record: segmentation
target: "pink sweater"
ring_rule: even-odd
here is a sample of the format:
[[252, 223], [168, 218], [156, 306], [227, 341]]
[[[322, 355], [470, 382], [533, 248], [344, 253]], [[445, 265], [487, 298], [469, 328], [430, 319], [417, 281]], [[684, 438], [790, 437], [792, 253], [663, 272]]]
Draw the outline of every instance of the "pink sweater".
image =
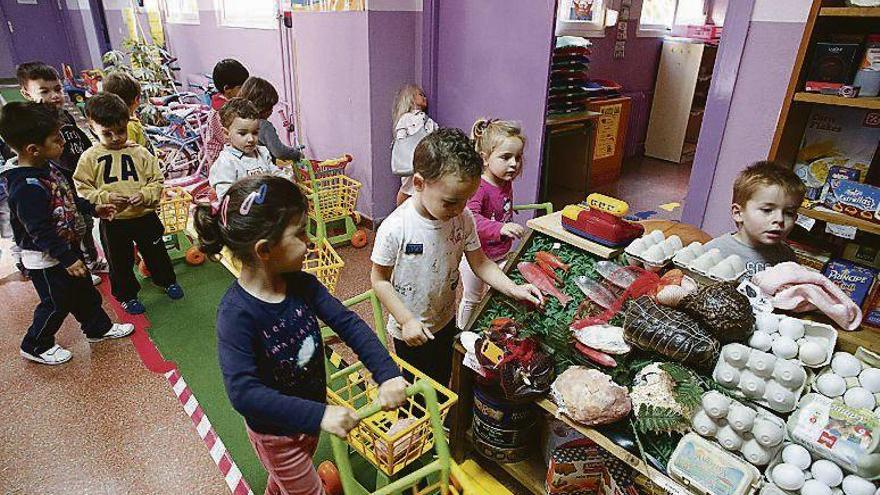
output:
[[514, 239], [500, 235], [504, 224], [511, 221], [513, 213], [512, 188], [511, 182], [503, 182], [500, 187], [496, 186], [481, 178], [480, 185], [477, 191], [469, 201], [467, 206], [472, 211], [476, 223], [477, 231], [482, 247], [487, 257], [495, 261], [503, 257], [510, 251]]

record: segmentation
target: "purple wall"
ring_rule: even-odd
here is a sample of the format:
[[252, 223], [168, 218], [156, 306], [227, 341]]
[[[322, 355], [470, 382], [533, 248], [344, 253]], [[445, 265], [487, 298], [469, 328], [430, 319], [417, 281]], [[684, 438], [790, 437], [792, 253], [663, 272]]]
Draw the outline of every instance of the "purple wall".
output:
[[[75, 73], [84, 70], [94, 68], [95, 64], [90, 49], [88, 36], [94, 36], [94, 25], [91, 21], [91, 11], [75, 9], [68, 6], [63, 14], [71, 49], [74, 59], [69, 62], [73, 67]], [[100, 60], [100, 53], [96, 59]]]
[[[13, 59], [12, 44], [8, 29], [0, 29], [0, 78], [13, 78], [15, 75], [15, 63]], [[6, 26], [7, 21], [1, 10], [0, 13], [0, 27]]]
[[[433, 22], [439, 27], [436, 43], [436, 94], [430, 96], [436, 103], [432, 115], [441, 125], [459, 127], [468, 131], [475, 119], [483, 115], [521, 121], [528, 142], [524, 157], [524, 173], [514, 184], [517, 204], [532, 202], [538, 195], [549, 60], [553, 36], [555, 0], [434, 0]], [[426, 16], [431, 2], [425, 2]]]

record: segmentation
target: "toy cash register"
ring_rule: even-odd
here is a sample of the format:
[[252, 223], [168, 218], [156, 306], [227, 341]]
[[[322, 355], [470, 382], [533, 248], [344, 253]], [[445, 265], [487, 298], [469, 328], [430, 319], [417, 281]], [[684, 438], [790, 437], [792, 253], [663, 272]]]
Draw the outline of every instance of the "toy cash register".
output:
[[628, 211], [629, 205], [621, 200], [597, 193], [593, 193], [588, 196], [585, 202], [575, 205], [567, 205], [562, 212], [562, 225], [565, 230], [579, 236], [608, 247], [617, 247], [624, 246], [644, 234], [644, 226], [628, 221], [622, 218]]

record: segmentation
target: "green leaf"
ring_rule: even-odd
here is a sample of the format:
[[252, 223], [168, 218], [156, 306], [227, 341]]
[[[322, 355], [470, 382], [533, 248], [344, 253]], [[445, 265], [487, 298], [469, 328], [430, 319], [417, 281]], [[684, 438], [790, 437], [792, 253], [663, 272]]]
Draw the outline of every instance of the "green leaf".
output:
[[669, 408], [655, 406], [648, 404], [641, 404], [636, 415], [635, 426], [638, 431], [644, 433], [669, 433], [687, 426], [689, 423], [687, 419], [679, 413]]

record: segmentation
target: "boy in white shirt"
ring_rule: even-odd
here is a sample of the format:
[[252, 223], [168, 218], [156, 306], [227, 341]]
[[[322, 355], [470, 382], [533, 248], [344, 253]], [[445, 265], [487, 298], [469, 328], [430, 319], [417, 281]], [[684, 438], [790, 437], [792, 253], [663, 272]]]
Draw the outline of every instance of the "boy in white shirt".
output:
[[467, 201], [476, 192], [484, 165], [472, 142], [461, 130], [445, 128], [428, 135], [417, 146], [414, 153], [414, 195], [394, 211], [379, 227], [372, 255], [371, 283], [378, 297], [391, 314], [388, 323], [388, 331], [395, 339], [395, 350], [400, 357], [443, 385], [447, 384], [451, 373], [452, 347], [455, 334], [455, 295], [459, 280], [458, 266], [463, 254], [476, 275], [494, 289], [512, 298], [538, 305], [544, 303], [539, 290], [530, 284], [516, 285], [482, 252], [472, 213], [466, 207]]
[[241, 178], [252, 175], [267, 174], [289, 177], [288, 171], [275, 166], [266, 147], [258, 145], [260, 118], [258, 111], [251, 102], [242, 98], [231, 98], [219, 111], [221, 122], [227, 135], [228, 142], [210, 169], [209, 182], [216, 192], [218, 199], [222, 199], [231, 185]]

